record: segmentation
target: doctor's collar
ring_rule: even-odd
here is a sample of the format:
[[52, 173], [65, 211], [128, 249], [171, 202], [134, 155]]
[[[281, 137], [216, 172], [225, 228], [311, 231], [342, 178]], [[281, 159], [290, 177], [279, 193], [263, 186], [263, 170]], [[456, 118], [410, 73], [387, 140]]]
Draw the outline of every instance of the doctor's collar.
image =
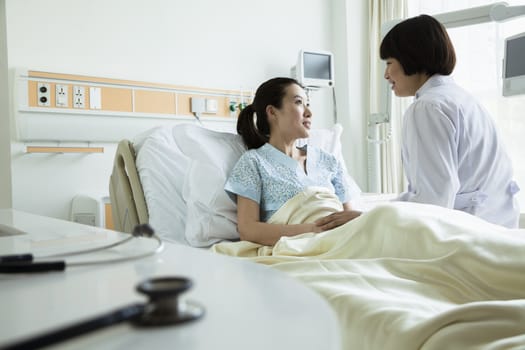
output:
[[415, 99], [417, 99], [427, 90], [433, 87], [435, 87], [446, 84], [447, 83], [453, 82], [453, 78], [451, 76], [447, 76], [438, 74], [436, 74], [432, 76], [417, 90], [415, 94]]

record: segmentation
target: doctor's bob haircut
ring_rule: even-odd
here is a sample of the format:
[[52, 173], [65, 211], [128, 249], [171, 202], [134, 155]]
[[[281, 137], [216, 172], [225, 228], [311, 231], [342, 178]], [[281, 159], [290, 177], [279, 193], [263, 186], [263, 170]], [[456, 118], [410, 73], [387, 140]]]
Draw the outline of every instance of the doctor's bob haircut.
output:
[[282, 102], [288, 86], [295, 84], [302, 87], [295, 79], [283, 77], [277, 77], [269, 80], [261, 84], [257, 89], [252, 103], [240, 111], [237, 122], [237, 131], [242, 137], [244, 143], [248, 149], [252, 149], [260, 147], [269, 141], [270, 133], [270, 127], [266, 110], [266, 106], [271, 105], [278, 109], [282, 108]]
[[431, 76], [435, 74], [450, 75], [454, 69], [456, 61], [455, 50], [446, 30], [442, 24], [434, 18], [428, 15], [421, 15], [403, 21], [394, 26], [387, 34], [382, 41], [380, 47], [380, 58], [384, 60], [391, 58], [398, 60], [403, 68], [406, 75], [411, 75], [419, 73], [424, 73]]

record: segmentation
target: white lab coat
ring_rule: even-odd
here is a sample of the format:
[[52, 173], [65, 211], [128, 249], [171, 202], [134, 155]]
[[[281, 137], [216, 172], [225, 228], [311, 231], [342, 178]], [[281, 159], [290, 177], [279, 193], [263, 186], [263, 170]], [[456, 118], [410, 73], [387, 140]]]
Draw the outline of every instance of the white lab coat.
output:
[[401, 194], [399, 200], [433, 204], [465, 211], [493, 223], [513, 228], [518, 226], [519, 218], [519, 208], [514, 194], [520, 190], [513, 178], [512, 163], [506, 152], [490, 115], [471, 95], [454, 83], [450, 76], [433, 75], [416, 93], [415, 100], [405, 113], [402, 135], [402, 157], [405, 173], [409, 184], [407, 192]]

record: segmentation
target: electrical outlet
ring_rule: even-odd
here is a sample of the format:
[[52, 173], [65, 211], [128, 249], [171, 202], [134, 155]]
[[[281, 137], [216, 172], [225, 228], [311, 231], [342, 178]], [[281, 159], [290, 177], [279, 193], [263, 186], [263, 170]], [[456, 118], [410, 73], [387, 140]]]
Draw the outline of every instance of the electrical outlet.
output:
[[37, 86], [37, 97], [38, 105], [47, 107], [50, 106], [50, 84], [48, 83], [38, 83]]
[[66, 85], [56, 84], [55, 89], [55, 105], [58, 107], [68, 107], [68, 86]]
[[81, 86], [74, 86], [73, 89], [73, 107], [76, 108], [84, 108], [85, 106], [85, 88]]

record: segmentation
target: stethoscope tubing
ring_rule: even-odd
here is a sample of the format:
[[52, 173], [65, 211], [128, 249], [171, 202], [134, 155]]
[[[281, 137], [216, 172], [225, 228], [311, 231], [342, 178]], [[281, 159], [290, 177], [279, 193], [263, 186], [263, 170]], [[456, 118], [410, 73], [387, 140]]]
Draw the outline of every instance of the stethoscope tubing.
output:
[[0, 257], [0, 273], [33, 273], [51, 271], [63, 271], [66, 267], [83, 266], [110, 264], [117, 263], [145, 258], [161, 252], [164, 248], [164, 242], [156, 235], [154, 234], [148, 237], [155, 239], [157, 243], [155, 249], [147, 252], [118, 258], [108, 259], [91, 260], [67, 263], [66, 261], [33, 261], [36, 259], [46, 259], [54, 257], [59, 257], [86, 254], [109, 249], [124, 244], [136, 236], [131, 236], [111, 244], [89, 249], [44, 256], [36, 258], [31, 254], [22, 254], [3, 256]]
[[154, 250], [130, 256], [126, 256], [118, 258], [98, 260], [84, 261], [68, 263], [67, 266], [79, 266], [96, 265], [117, 263], [129, 261], [136, 260], [151, 256], [161, 252], [164, 248], [164, 242], [156, 235], [149, 237], [156, 240], [157, 244]]
[[138, 318], [145, 313], [147, 304], [137, 303], [126, 306], [87, 320], [78, 322], [67, 327], [56, 330], [32, 337], [28, 339], [18, 341], [1, 347], [2, 350], [11, 350], [36, 349], [51, 345], [88, 333], [113, 325]]
[[0, 273], [36, 273], [40, 272], [61, 271], [65, 270], [66, 266], [66, 261], [51, 261], [49, 262], [35, 262], [37, 263], [29, 262], [5, 263], [0, 263]]
[[130, 235], [129, 236], [123, 239], [113, 243], [101, 246], [88, 249], [74, 251], [62, 253], [52, 254], [47, 255], [43, 256], [39, 256], [40, 259], [55, 258], [67, 256], [72, 256], [86, 254], [100, 251], [113, 248], [122, 245], [136, 237], [137, 236]]
[[[135, 237], [134, 235], [129, 235], [129, 236], [116, 242], [109, 244], [93, 248], [86, 249], [82, 250], [70, 251], [63, 253], [52, 254], [44, 255], [37, 257], [39, 259], [55, 258], [59, 257], [79, 255], [91, 253], [108, 249], [124, 244], [129, 241]], [[0, 263], [23, 262], [29, 262], [36, 258], [31, 254], [27, 253], [28, 254], [17, 254], [0, 256]]]

